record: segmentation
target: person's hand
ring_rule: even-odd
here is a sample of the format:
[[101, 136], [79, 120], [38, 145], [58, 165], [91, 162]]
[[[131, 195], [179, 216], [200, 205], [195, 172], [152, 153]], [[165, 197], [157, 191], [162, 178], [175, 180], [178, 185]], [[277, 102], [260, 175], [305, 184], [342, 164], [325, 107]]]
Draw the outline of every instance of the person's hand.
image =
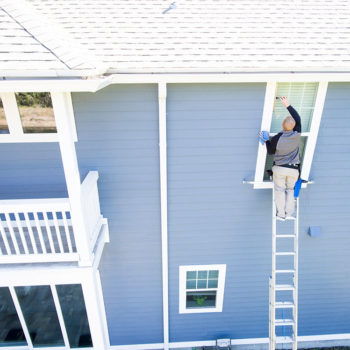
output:
[[290, 106], [290, 105], [289, 101], [287, 97], [280, 97], [280, 100], [284, 107], [286, 107], [286, 108]]

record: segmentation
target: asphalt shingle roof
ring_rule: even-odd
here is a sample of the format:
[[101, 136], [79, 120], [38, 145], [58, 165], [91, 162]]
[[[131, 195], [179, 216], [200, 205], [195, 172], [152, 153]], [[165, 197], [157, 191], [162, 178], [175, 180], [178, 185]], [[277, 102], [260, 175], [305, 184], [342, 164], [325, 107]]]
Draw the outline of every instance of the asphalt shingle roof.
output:
[[164, 72], [302, 71], [350, 71], [350, 0], [263, 0], [175, 0], [175, 8], [163, 13], [171, 4], [172, 0], [98, 0], [25, 0], [42, 16], [57, 23], [77, 42], [102, 62], [109, 66], [111, 72], [153, 73]]
[[38, 13], [27, 3], [21, 0], [0, 0], [0, 75], [6, 75], [6, 73], [17, 72], [26, 73], [24, 72], [46, 71], [46, 75], [75, 75], [75, 72], [84, 71], [84, 74], [89, 71], [97, 69], [99, 65], [98, 61], [91, 56], [85, 54], [85, 48], [78, 43], [74, 42], [70, 39], [70, 34], [65, 33], [60, 26], [55, 23], [51, 18], [49, 22], [43, 15]]

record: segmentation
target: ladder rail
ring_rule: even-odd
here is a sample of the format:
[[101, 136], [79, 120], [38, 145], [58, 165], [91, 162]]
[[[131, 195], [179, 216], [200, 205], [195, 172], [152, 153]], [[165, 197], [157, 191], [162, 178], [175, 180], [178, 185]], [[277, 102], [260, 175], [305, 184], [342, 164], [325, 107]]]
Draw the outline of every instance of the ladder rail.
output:
[[[299, 222], [299, 199], [297, 198], [295, 202], [296, 207], [295, 212], [296, 217], [293, 224], [293, 235], [278, 235], [277, 231], [276, 208], [275, 203], [274, 192], [272, 189], [272, 273], [269, 280], [269, 350], [275, 350], [277, 340], [279, 344], [286, 342], [286, 343], [292, 344], [292, 350], [297, 350], [298, 318], [298, 252]], [[286, 254], [289, 252], [277, 252], [277, 239], [285, 239], [285, 237], [292, 238], [294, 242], [293, 246], [294, 250], [294, 254]], [[293, 257], [293, 270], [277, 268], [277, 256], [289, 256]], [[293, 285], [276, 285], [276, 275], [281, 272], [286, 273], [293, 273]], [[292, 290], [292, 302], [278, 302], [278, 307], [276, 307], [276, 291]], [[284, 314], [283, 310], [287, 308], [292, 309], [293, 320], [289, 320], [285, 319], [286, 322], [280, 319], [276, 323], [276, 308], [282, 309], [282, 315]], [[288, 326], [292, 326], [292, 336], [276, 336], [276, 328]]]

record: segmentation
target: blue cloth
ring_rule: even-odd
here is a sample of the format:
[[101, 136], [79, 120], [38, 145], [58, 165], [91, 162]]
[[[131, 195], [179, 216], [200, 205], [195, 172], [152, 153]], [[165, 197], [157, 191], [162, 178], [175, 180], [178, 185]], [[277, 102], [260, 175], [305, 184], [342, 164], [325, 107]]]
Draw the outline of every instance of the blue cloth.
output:
[[260, 131], [259, 134], [259, 140], [262, 145], [264, 145], [267, 140], [269, 140], [269, 132], [267, 131]]
[[302, 183], [302, 179], [300, 178], [299, 178], [296, 183], [294, 189], [294, 196], [296, 199], [299, 195]]

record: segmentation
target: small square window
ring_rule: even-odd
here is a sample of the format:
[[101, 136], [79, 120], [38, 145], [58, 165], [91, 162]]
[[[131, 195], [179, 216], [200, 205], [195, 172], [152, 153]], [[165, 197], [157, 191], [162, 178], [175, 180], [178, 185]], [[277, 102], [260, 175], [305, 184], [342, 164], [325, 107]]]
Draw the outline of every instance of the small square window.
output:
[[198, 266], [180, 266], [180, 313], [216, 312], [221, 312], [223, 305], [223, 298], [225, 279], [226, 265], [200, 265]]

